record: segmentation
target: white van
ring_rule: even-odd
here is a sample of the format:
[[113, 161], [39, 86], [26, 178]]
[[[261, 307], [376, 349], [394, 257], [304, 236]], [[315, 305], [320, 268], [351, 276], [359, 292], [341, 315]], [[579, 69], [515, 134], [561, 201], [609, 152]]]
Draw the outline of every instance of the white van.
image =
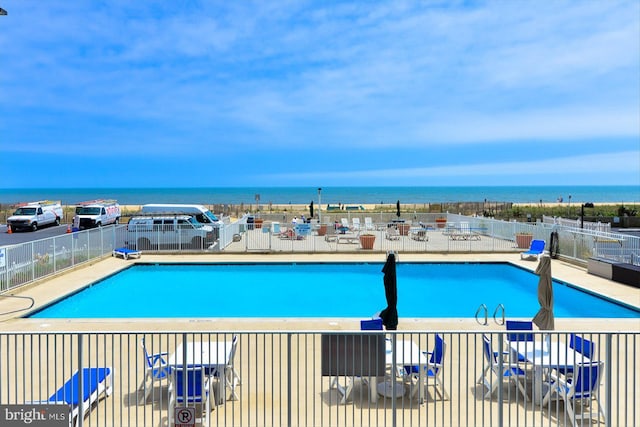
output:
[[74, 226], [83, 229], [99, 227], [106, 225], [119, 223], [121, 212], [119, 204], [114, 200], [92, 200], [94, 201], [89, 201], [78, 203], [75, 209]]
[[141, 207], [141, 212], [145, 214], [183, 215], [189, 215], [194, 217], [199, 222], [203, 224], [215, 224], [222, 225], [222, 221], [204, 206], [203, 205], [187, 204], [146, 204]]
[[214, 227], [200, 223], [193, 217], [188, 215], [179, 215], [173, 216], [168, 215], [164, 216], [136, 216], [131, 218], [128, 223], [125, 243], [127, 247], [139, 250], [184, 249], [208, 249], [215, 241]]

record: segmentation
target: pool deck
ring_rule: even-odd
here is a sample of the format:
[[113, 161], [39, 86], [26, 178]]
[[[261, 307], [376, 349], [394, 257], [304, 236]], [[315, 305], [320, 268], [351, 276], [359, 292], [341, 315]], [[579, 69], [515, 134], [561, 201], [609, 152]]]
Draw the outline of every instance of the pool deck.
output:
[[[126, 332], [217, 331], [268, 331], [359, 330], [359, 319], [330, 318], [312, 319], [226, 319], [222, 318], [186, 319], [20, 319], [22, 313], [0, 316], [0, 330], [10, 332], [38, 332], [42, 333], [58, 331]], [[34, 297], [35, 309], [106, 276], [113, 274], [135, 263], [194, 263], [273, 262], [384, 262], [385, 254], [302, 254], [281, 253], [269, 254], [143, 255], [138, 261], [108, 257], [86, 266], [77, 268], [53, 278], [21, 288], [14, 295]], [[583, 287], [594, 292], [640, 308], [640, 289], [610, 281], [587, 273], [585, 268], [557, 260], [552, 260], [552, 271], [554, 278]], [[400, 317], [398, 331], [477, 331], [504, 330], [504, 326], [496, 325], [491, 319], [488, 326], [480, 326], [474, 318], [410, 319]], [[400, 253], [399, 262], [509, 262], [533, 271], [538, 263], [534, 260], [520, 260], [520, 254], [408, 254]], [[613, 331], [640, 332], [640, 319], [582, 319], [556, 318], [556, 331]], [[240, 401], [229, 401], [211, 412], [211, 417], [229, 417], [233, 414], [255, 413], [280, 407], [282, 403], [275, 397], [259, 404], [243, 395]], [[442, 413], [451, 413], [451, 425], [456, 425], [461, 408], [475, 404], [475, 394], [464, 392], [464, 397], [454, 390], [451, 400], [442, 403]], [[362, 410], [362, 399], [367, 400], [365, 387], [361, 390], [354, 389], [353, 403], [339, 408], [358, 408], [353, 410], [341, 409], [347, 415], [370, 417], [369, 409]], [[132, 399], [131, 395], [117, 393], [105, 405], [120, 401], [123, 407], [116, 403], [113, 416], [117, 420], [126, 405], [136, 405], [126, 401]], [[0, 298], [0, 312], [23, 309], [27, 300], [10, 298]], [[138, 414], [153, 414], [154, 425], [167, 425], [162, 412], [149, 402]], [[402, 409], [403, 425], [425, 425], [426, 419], [412, 418], [420, 409]], [[507, 409], [518, 413], [517, 422], [533, 415], [531, 409], [511, 401]], [[391, 413], [390, 405], [371, 409], [374, 417], [389, 417]], [[319, 394], [313, 404], [318, 408], [328, 405], [326, 401], [335, 391]], [[495, 414], [500, 404], [495, 399], [482, 401]], [[253, 366], [249, 353], [241, 354], [240, 366]], [[452, 363], [459, 363], [458, 355], [468, 353], [462, 346], [453, 356]], [[133, 419], [130, 425], [142, 425], [150, 420], [146, 418], [136, 423]], [[329, 390], [327, 377], [320, 386], [324, 390]], [[137, 366], [134, 353], [128, 366]], [[463, 381], [454, 373], [451, 381]], [[91, 418], [97, 417], [98, 411], [93, 411]], [[540, 422], [551, 422], [546, 416]], [[241, 407], [248, 401], [251, 407]], [[319, 426], [324, 420], [316, 419]], [[132, 341], [131, 346], [136, 347], [137, 343]], [[627, 402], [634, 405], [640, 402]], [[359, 425], [357, 420], [351, 424]]]
[[[330, 318], [312, 319], [303, 318], [287, 319], [228, 319], [222, 318], [184, 319], [66, 319], [62, 320], [50, 319], [24, 319], [19, 317], [23, 312], [0, 316], [0, 331], [21, 331], [116, 330], [160, 330], [165, 331], [190, 330], [224, 331], [265, 329], [284, 330], [357, 330], [359, 319]], [[384, 262], [386, 255], [379, 253], [355, 254], [302, 254], [298, 253], [243, 254], [152, 255], [143, 255], [140, 259], [128, 260], [112, 257], [107, 257], [83, 267], [79, 267], [55, 277], [19, 288], [13, 295], [33, 297], [35, 304], [33, 310], [42, 307], [63, 296], [82, 288], [95, 281], [119, 271], [134, 263], [170, 263], [181, 262], [190, 263], [277, 262]], [[640, 307], [640, 289], [615, 282], [587, 273], [586, 268], [559, 260], [552, 260], [552, 273], [554, 278], [636, 307]], [[399, 262], [509, 262], [533, 271], [537, 265], [536, 260], [521, 260], [519, 254], [424, 254], [402, 253], [398, 255]], [[502, 329], [490, 321], [488, 326], [480, 326], [474, 318], [413, 319], [401, 318], [398, 330], [473, 330]], [[636, 319], [617, 319], [605, 322], [597, 319], [556, 318], [556, 331], [640, 331], [640, 321]], [[28, 304], [25, 299], [0, 298], [0, 313], [22, 309]]]

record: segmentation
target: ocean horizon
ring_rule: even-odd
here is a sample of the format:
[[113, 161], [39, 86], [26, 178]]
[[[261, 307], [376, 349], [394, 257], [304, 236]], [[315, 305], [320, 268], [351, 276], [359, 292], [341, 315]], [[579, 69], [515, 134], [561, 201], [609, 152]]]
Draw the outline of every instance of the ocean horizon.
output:
[[640, 186], [475, 186], [411, 187], [406, 186], [390, 187], [379, 186], [363, 187], [323, 187], [320, 192], [318, 187], [213, 187], [179, 188], [175, 187], [153, 188], [118, 187], [110, 188], [48, 188], [0, 189], [0, 204], [12, 204], [40, 200], [58, 200], [65, 206], [88, 200], [103, 199], [114, 199], [123, 205], [134, 205], [154, 203], [230, 204], [254, 204], [259, 197], [259, 204], [307, 204], [311, 202], [326, 204], [391, 204], [399, 201], [403, 204], [416, 204], [458, 202], [482, 202], [545, 203], [585, 203], [640, 204]]

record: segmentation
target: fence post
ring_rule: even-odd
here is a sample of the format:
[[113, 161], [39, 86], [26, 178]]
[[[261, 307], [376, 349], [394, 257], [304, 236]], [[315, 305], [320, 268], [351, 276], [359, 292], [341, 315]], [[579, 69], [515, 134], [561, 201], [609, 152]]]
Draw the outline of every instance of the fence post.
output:
[[612, 371], [612, 333], [608, 332], [606, 336], [606, 357], [605, 355], [606, 364], [605, 393], [606, 397], [605, 406], [606, 406], [605, 413], [605, 426], [610, 427], [611, 425], [611, 421], [612, 415], [611, 410], [612, 406], [611, 402], [612, 377], [611, 379]]
[[84, 390], [83, 365], [83, 335], [81, 332], [78, 336], [78, 391], [78, 396], [81, 398], [78, 398], [78, 404], [77, 427], [83, 427], [84, 411], [84, 404], [81, 391]]
[[290, 427], [292, 424], [292, 367], [291, 343], [292, 335], [290, 331], [287, 335], [287, 425]]
[[[503, 374], [504, 370], [503, 363], [503, 358], [501, 355], [498, 359], [498, 372], [500, 373], [500, 377], [498, 380], [498, 392], [497, 401], [499, 402], [498, 407], [498, 412], [497, 416], [498, 420], [497, 426], [502, 427], [503, 425], [503, 387], [504, 381]], [[500, 331], [498, 334], [498, 340], [500, 348], [502, 348], [504, 341], [504, 334]]]

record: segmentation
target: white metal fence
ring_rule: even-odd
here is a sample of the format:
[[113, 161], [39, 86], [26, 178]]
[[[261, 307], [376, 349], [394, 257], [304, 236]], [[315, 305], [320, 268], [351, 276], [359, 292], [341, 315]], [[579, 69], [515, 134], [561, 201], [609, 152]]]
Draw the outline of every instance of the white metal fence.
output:
[[[592, 257], [602, 258], [616, 262], [640, 265], [640, 237], [545, 224], [499, 221], [488, 218], [449, 214], [441, 223], [435, 215], [422, 214], [409, 221], [399, 222], [391, 215], [381, 216], [368, 223], [366, 215], [359, 216], [349, 213], [349, 228], [342, 231], [336, 228], [333, 222], [326, 224], [310, 224], [300, 233], [298, 228], [275, 221], [266, 221], [261, 224], [247, 223], [247, 218], [220, 227], [217, 241], [194, 240], [193, 236], [183, 237], [179, 231], [155, 230], [152, 236], [131, 231], [124, 224], [93, 229], [7, 247], [0, 248], [0, 292], [43, 278], [91, 260], [110, 255], [114, 249], [122, 247], [156, 253], [233, 252], [239, 253], [252, 252], [386, 252], [392, 250], [400, 252], [462, 252], [466, 253], [521, 252], [528, 248], [527, 244], [518, 246], [516, 234], [529, 233], [533, 239], [546, 240], [548, 250], [552, 231], [558, 232], [558, 243], [555, 255], [585, 263]], [[359, 237], [364, 234], [372, 235], [374, 240], [372, 249], [364, 249]], [[359, 226], [354, 226], [354, 217], [359, 219]]]
[[[509, 341], [507, 331], [481, 332], [390, 331], [160, 332], [130, 332], [0, 333], [0, 411], [0, 425], [5, 414], [4, 405], [28, 405], [24, 408], [39, 408], [78, 372], [82, 374], [75, 384], [95, 388], [97, 395], [78, 402], [78, 426], [168, 426], [175, 407], [192, 407], [204, 420], [201, 425], [252, 426], [418, 426], [429, 425], [520, 426], [525, 425], [570, 426], [572, 410], [592, 417], [605, 426], [640, 425], [640, 366], [638, 360], [640, 337], [639, 332], [579, 333], [578, 337], [591, 343], [589, 355], [568, 332], [531, 332], [529, 344], [550, 357], [538, 357], [520, 349], [521, 342]], [[585, 399], [543, 399], [560, 384], [571, 385], [586, 366], [598, 366], [598, 377]], [[174, 398], [179, 394], [178, 373], [195, 371], [203, 373], [202, 401], [181, 403]], [[141, 340], [149, 353], [162, 355], [149, 369]], [[101, 367], [108, 377], [101, 388], [93, 374]], [[486, 354], [485, 332], [493, 354]], [[203, 348], [217, 348], [215, 358], [207, 349], [206, 358]], [[522, 375], [504, 375], [512, 369]]]

